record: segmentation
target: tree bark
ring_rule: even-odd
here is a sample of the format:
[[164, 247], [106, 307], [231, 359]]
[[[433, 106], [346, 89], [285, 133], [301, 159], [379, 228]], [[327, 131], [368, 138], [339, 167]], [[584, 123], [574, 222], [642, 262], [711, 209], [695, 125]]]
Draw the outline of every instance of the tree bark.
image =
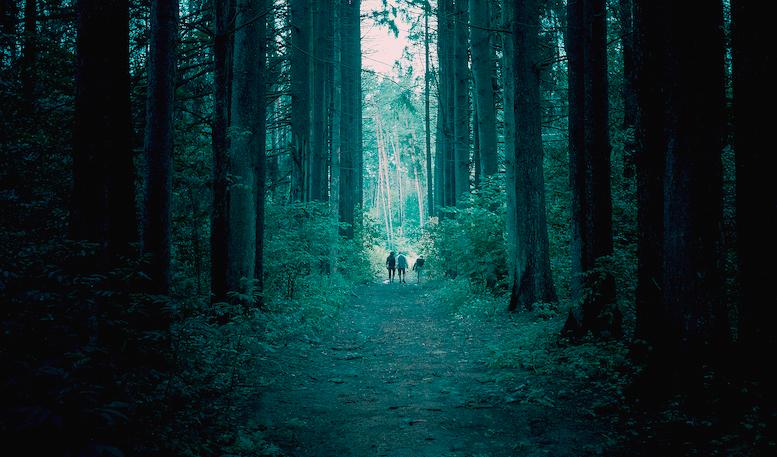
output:
[[454, 122], [453, 131], [454, 143], [453, 147], [454, 153], [454, 202], [470, 190], [470, 125], [469, 92], [468, 43], [469, 28], [468, 9], [468, 0], [455, 0], [455, 9], [453, 33], [454, 38], [453, 47], [453, 64], [454, 80], [453, 84], [454, 110]]
[[262, 0], [238, 0], [235, 23], [231, 102], [229, 160], [229, 173], [231, 180], [229, 191], [228, 234], [228, 267], [227, 286], [229, 291], [237, 291], [249, 295], [254, 291], [252, 282], [256, 277], [257, 236], [263, 235], [262, 228], [257, 225], [258, 212], [263, 212], [263, 203], [259, 205], [258, 198], [264, 196], [264, 134], [264, 86], [263, 71], [265, 55], [265, 22], [256, 18], [263, 12]]
[[440, 141], [439, 158], [441, 171], [438, 175], [440, 179], [438, 198], [440, 207], [450, 207], [456, 205], [456, 174], [454, 124], [455, 111], [454, 82], [455, 75], [454, 68], [454, 19], [455, 13], [452, 0], [439, 0], [438, 5], [438, 64], [439, 68], [438, 97], [438, 113]]
[[492, 28], [490, 17], [488, 1], [470, 0], [470, 14], [473, 25], [471, 32], [472, 71], [474, 84], [476, 115], [477, 121], [475, 125], [479, 142], [479, 167], [481, 175], [485, 177], [494, 175], [498, 172], [497, 149], [496, 114], [494, 91], [492, 76], [494, 65], [491, 42], [491, 32], [486, 29]]
[[174, 101], [176, 66], [176, 45], [178, 14], [178, 0], [151, 0], [151, 33], [149, 46], [147, 104], [144, 149], [146, 159], [142, 251], [149, 256], [148, 275], [150, 279], [149, 289], [152, 293], [169, 294], [171, 277], [171, 204], [172, 182], [172, 156], [174, 144]]
[[308, 192], [306, 184], [308, 179], [307, 175], [308, 163], [310, 159], [311, 95], [311, 39], [310, 34], [313, 22], [310, 12], [310, 0], [290, 0], [290, 7], [291, 48], [290, 52], [291, 126], [292, 169], [291, 202], [306, 200]]
[[665, 103], [662, 95], [665, 61], [663, 51], [668, 45], [664, 31], [665, 3], [641, 0], [635, 2], [635, 50], [639, 50], [635, 57], [635, 87], [637, 108], [635, 120], [636, 126], [636, 145], [635, 158], [637, 186], [638, 215], [636, 313], [635, 337], [657, 349], [661, 344], [660, 338], [663, 333], [662, 319], [667, 313], [663, 307], [661, 295], [663, 276], [663, 202], [664, 168], [666, 153], [666, 141], [664, 130]]
[[774, 101], [773, 92], [761, 90], [771, 85], [771, 71], [774, 61], [774, 50], [769, 38], [770, 24], [769, 15], [752, 2], [733, 0], [732, 5], [734, 109], [734, 142], [736, 157], [736, 215], [737, 239], [741, 284], [740, 330], [741, 352], [748, 362], [748, 369], [755, 373], [773, 373], [758, 354], [769, 353], [777, 347], [777, 338], [772, 325], [777, 316], [774, 305], [777, 297], [771, 282], [775, 276], [774, 260], [777, 256], [774, 235], [777, 231], [777, 196], [771, 183], [773, 173], [770, 155], [760, 140], [772, 126], [771, 118], [763, 114], [763, 107]]
[[540, 92], [540, 4], [538, 0], [517, 0], [512, 3], [512, 24], [515, 97], [513, 106], [515, 126], [514, 150], [507, 152], [513, 154], [515, 190], [507, 195], [515, 197], [515, 203], [508, 205], [513, 212], [508, 215], [515, 220], [515, 250], [513, 282], [509, 310], [531, 309], [536, 302], [553, 302], [557, 300], [551, 273], [546, 218], [542, 134], [542, 110]]
[[709, 350], [720, 349], [727, 338], [728, 323], [722, 300], [720, 257], [722, 214], [722, 172], [721, 153], [723, 148], [725, 127], [725, 97], [724, 54], [722, 5], [719, 1], [693, 5], [672, 2], [664, 21], [667, 25], [667, 38], [672, 45], [666, 48], [665, 71], [669, 74], [664, 91], [668, 104], [664, 128], [667, 136], [664, 190], [663, 276], [662, 289], [663, 302], [669, 312], [669, 325], [664, 328], [680, 370], [700, 368], [702, 355]]
[[332, 49], [329, 34], [331, 23], [332, 0], [313, 0], [315, 5], [313, 11], [313, 29], [312, 48], [313, 52], [312, 79], [311, 118], [312, 126], [310, 143], [311, 147], [311, 159], [309, 163], [309, 184], [310, 200], [323, 202], [328, 201], [328, 111], [329, 103], [327, 90], [330, 80], [330, 72]]
[[342, 229], [342, 234], [349, 239], [353, 238], [357, 212], [361, 204], [361, 157], [362, 153], [361, 144], [361, 62], [360, 31], [360, 0], [342, 1], [341, 32], [341, 48], [342, 114], [340, 144], [340, 158], [339, 195], [340, 221], [349, 224]]
[[424, 92], [425, 122], [425, 144], [427, 195], [427, 213], [429, 217], [436, 215], [434, 200], [435, 202], [433, 179], [432, 164], [430, 118], [430, 81], [431, 77], [430, 62], [430, 43], [429, 28], [430, 4], [426, 2], [424, 12], [424, 38], [425, 60], [425, 69], [424, 80], [425, 88]]
[[229, 249], [228, 226], [229, 217], [228, 158], [229, 143], [227, 133], [229, 122], [229, 77], [230, 55], [229, 44], [231, 0], [213, 0], [215, 30], [214, 43], [214, 107], [212, 131], [213, 166], [213, 199], [211, 217], [211, 301], [216, 302], [225, 301], [229, 290], [228, 274], [230, 266], [228, 253]]
[[580, 334], [590, 331], [597, 335], [609, 336], [620, 331], [615, 304], [615, 283], [613, 275], [601, 265], [602, 260], [613, 253], [612, 237], [610, 173], [610, 148], [608, 134], [608, 92], [606, 38], [606, 6], [604, 0], [577, 0], [569, 2], [567, 7], [568, 33], [566, 44], [568, 57], [570, 185], [572, 192], [572, 302], [581, 302], [580, 315], [570, 314], [567, 330], [576, 326]]

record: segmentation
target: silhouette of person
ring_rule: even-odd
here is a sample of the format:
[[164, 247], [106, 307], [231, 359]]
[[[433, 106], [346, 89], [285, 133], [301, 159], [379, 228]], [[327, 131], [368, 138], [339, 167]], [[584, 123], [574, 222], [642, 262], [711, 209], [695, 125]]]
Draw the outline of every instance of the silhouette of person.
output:
[[396, 265], [396, 259], [394, 251], [391, 251], [389, 255], [386, 260], [386, 266], [388, 270], [389, 277], [389, 281], [392, 282], [394, 278]]
[[400, 252], [397, 258], [396, 263], [397, 268], [398, 272], [399, 282], [402, 283], [406, 283], [405, 278], [406, 271], [408, 264], [406, 257]]
[[411, 269], [417, 272], [417, 278], [419, 284], [421, 280], [421, 278], [422, 272], [425, 261], [423, 257], [419, 256]]

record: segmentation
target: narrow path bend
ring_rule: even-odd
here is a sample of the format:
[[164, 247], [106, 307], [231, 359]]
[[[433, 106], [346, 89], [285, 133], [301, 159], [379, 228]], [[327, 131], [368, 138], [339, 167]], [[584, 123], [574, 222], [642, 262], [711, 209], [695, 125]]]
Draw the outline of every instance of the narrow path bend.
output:
[[303, 337], [272, 353], [262, 363], [262, 369], [272, 381], [257, 404], [256, 419], [268, 440], [278, 445], [286, 456], [392, 456], [572, 456], [597, 455], [596, 447], [589, 444], [603, 440], [594, 425], [569, 402], [553, 400], [546, 405], [529, 402], [522, 394], [529, 384], [540, 380], [520, 370], [490, 368], [491, 350], [511, 325], [506, 318], [490, 322], [466, 319], [452, 315], [447, 304], [434, 302], [426, 286], [395, 284], [366, 285], [358, 288], [351, 304], [334, 319], [328, 331], [320, 337]]

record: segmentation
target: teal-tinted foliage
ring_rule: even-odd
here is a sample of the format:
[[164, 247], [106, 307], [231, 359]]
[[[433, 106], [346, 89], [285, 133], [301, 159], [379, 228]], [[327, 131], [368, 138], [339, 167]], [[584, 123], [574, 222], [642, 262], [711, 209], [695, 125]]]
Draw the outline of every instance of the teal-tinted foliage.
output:
[[453, 208], [446, 208], [436, 224], [432, 224], [427, 227], [429, 238], [434, 240], [431, 265], [436, 274], [451, 278], [462, 276], [468, 278], [477, 289], [488, 290], [504, 289], [507, 276], [507, 266], [506, 243], [504, 226], [505, 222], [504, 183], [498, 179], [488, 179], [483, 182], [480, 188], [475, 190], [463, 201]]

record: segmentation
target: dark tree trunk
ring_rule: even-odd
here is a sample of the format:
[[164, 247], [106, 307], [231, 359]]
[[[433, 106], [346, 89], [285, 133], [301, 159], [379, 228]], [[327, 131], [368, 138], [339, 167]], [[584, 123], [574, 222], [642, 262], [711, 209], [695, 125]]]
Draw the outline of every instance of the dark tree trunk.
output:
[[339, 195], [340, 221], [350, 224], [342, 230], [344, 235], [349, 238], [353, 237], [357, 209], [361, 205], [359, 189], [361, 181], [361, 82], [360, 15], [360, 0], [348, 2], [343, 2], [341, 12], [341, 48], [342, 112], [340, 143], [340, 168]]
[[313, 0], [315, 5], [313, 11], [313, 32], [312, 46], [313, 54], [312, 77], [311, 118], [312, 126], [310, 143], [311, 147], [311, 159], [309, 163], [309, 183], [310, 200], [323, 202], [328, 201], [328, 112], [329, 102], [327, 89], [329, 85], [331, 74], [331, 59], [332, 51], [330, 37], [332, 0]]
[[514, 109], [515, 135], [512, 152], [514, 167], [513, 171], [515, 190], [507, 195], [514, 195], [515, 202], [507, 206], [513, 211], [507, 216], [515, 220], [515, 249], [513, 263], [515, 270], [512, 276], [513, 283], [509, 309], [514, 310], [519, 308], [530, 309], [537, 302], [553, 302], [557, 300], [550, 269], [549, 248], [546, 217], [542, 135], [542, 111], [540, 91], [540, 4], [538, 0], [516, 0], [511, 4], [513, 20], [512, 24], [515, 104], [507, 109]]
[[570, 315], [569, 326], [576, 326], [581, 333], [590, 331], [598, 335], [610, 335], [619, 332], [617, 313], [613, 310], [615, 299], [615, 282], [612, 273], [599, 269], [602, 259], [612, 254], [612, 238], [610, 172], [610, 148], [608, 136], [608, 92], [606, 38], [606, 12], [604, 0], [578, 0], [569, 2], [567, 7], [568, 33], [566, 41], [569, 72], [569, 126], [570, 184], [572, 191], [572, 287], [573, 301], [581, 303], [580, 316]]
[[637, 147], [635, 157], [637, 185], [638, 217], [636, 312], [636, 338], [644, 341], [649, 347], [658, 348], [661, 343], [660, 338], [663, 333], [662, 319], [666, 315], [661, 296], [663, 276], [663, 199], [664, 167], [666, 152], [666, 139], [664, 133], [665, 100], [662, 95], [665, 61], [664, 51], [667, 45], [663, 21], [666, 14], [666, 5], [652, 0], [637, 0], [635, 4], [635, 56], [635, 91], [638, 108], [635, 117]]
[[[250, 294], [254, 291], [252, 282], [256, 277], [257, 235], [263, 234], [262, 228], [257, 225], [258, 213], [264, 209], [258, 202], [259, 195], [264, 196], [264, 151], [265, 107], [264, 98], [265, 22], [258, 19], [264, 11], [262, 0], [238, 0], [235, 20], [233, 65], [230, 104], [230, 118], [229, 171], [230, 179], [228, 219], [228, 259], [227, 290]], [[257, 177], [257, 171], [263, 174]]]
[[470, 124], [469, 91], [468, 44], [469, 27], [468, 8], [468, 0], [455, 0], [455, 13], [453, 19], [454, 24], [453, 29], [453, 109], [454, 122], [453, 129], [453, 142], [454, 160], [453, 165], [454, 177], [454, 202], [458, 200], [462, 195], [470, 191]]
[[699, 4], [672, 2], [664, 21], [667, 27], [667, 38], [672, 45], [666, 48], [665, 70], [668, 75], [664, 93], [668, 103], [665, 129], [667, 140], [664, 191], [664, 235], [662, 296], [669, 315], [668, 325], [664, 329], [680, 370], [700, 369], [704, 355], [710, 350], [720, 350], [728, 337], [728, 320], [722, 304], [721, 243], [722, 209], [722, 173], [721, 154], [724, 142], [725, 120], [725, 88], [722, 4], [718, 1]]
[[[515, 181], [515, 154], [509, 152], [515, 150], [515, 124], [514, 95], [515, 91], [514, 84], [515, 67], [513, 37], [512, 33], [501, 34], [503, 47], [502, 66], [503, 108], [504, 118], [504, 137], [506, 197], [506, 214], [516, 214], [515, 202], [516, 198], [515, 192], [516, 188]], [[512, 217], [506, 217], [507, 248], [508, 259], [512, 262], [515, 258], [516, 223], [516, 219]], [[510, 5], [510, 0], [504, 0], [503, 7], [502, 29], [512, 29], [514, 8]], [[510, 281], [514, 280], [515, 265], [511, 264], [509, 268], [510, 272]]]
[[310, 12], [310, 0], [290, 0], [290, 16], [291, 38], [290, 61], [291, 95], [291, 127], [292, 169], [291, 198], [292, 202], [305, 200], [308, 190], [306, 186], [308, 163], [310, 159], [311, 95], [311, 34], [313, 21]]
[[492, 79], [493, 75], [494, 61], [491, 43], [491, 32], [486, 29], [492, 28], [490, 18], [488, 0], [470, 0], [470, 12], [472, 24], [471, 33], [472, 70], [474, 84], [476, 119], [473, 131], [477, 133], [479, 144], [479, 162], [475, 163], [483, 176], [491, 176], [496, 174], [498, 170], [497, 151], [496, 112], [494, 88]]
[[212, 131], [213, 165], [213, 200], [211, 218], [211, 298], [213, 302], [225, 301], [229, 290], [227, 281], [229, 268], [228, 251], [229, 240], [228, 233], [229, 195], [228, 190], [228, 150], [229, 144], [227, 134], [229, 123], [229, 86], [230, 44], [231, 0], [213, 0], [215, 25], [214, 48], [214, 109]]
[[454, 21], [455, 13], [452, 0], [440, 0], [438, 7], [438, 28], [439, 102], [440, 142], [439, 156], [441, 171], [439, 175], [440, 181], [439, 203], [441, 207], [456, 206], [456, 188], [455, 184], [456, 174], [454, 126], [455, 117], [454, 88]]
[[131, 132], [129, 78], [129, 18], [127, 2], [116, 0], [80, 0], [77, 4], [77, 47], [72, 206], [70, 218], [70, 234], [73, 239], [98, 243], [103, 258], [117, 258], [130, 253], [130, 246], [138, 239], [135, 203], [133, 158], [130, 144]]
[[178, 0], [151, 0], [151, 29], [148, 68], [147, 108], [144, 146], [146, 162], [143, 226], [142, 253], [149, 255], [148, 273], [151, 292], [165, 294], [169, 292], [171, 276], [171, 203], [172, 181], [172, 156], [174, 144], [174, 100], [176, 65], [176, 46], [178, 11]]
[[[258, 306], [263, 306], [264, 278], [264, 248], [265, 208], [267, 187], [266, 182], [266, 163], [267, 105], [265, 99], [267, 50], [267, 22], [259, 19], [256, 29], [252, 31], [252, 38], [247, 36], [247, 40], [253, 40], [258, 42], [258, 55], [253, 58], [252, 66], [256, 76], [254, 78], [259, 89], [257, 96], [256, 105], [253, 109], [253, 120], [256, 130], [255, 139], [256, 143], [253, 147], [255, 174], [255, 195], [256, 210], [254, 272], [255, 288]], [[247, 12], [246, 21], [254, 20], [273, 6], [269, 0], [252, 0], [253, 10]]]
[[777, 295], [771, 282], [775, 277], [775, 259], [777, 255], [774, 238], [777, 231], [777, 195], [771, 182], [773, 173], [771, 153], [762, 141], [763, 135], [773, 127], [772, 119], [763, 112], [764, 107], [773, 106], [774, 92], [762, 90], [772, 84], [772, 69], [775, 61], [773, 45], [770, 40], [771, 17], [751, 1], [732, 0], [734, 109], [734, 141], [736, 157], [736, 213], [737, 239], [741, 284], [740, 330], [741, 351], [754, 373], [774, 373], [758, 354], [772, 353], [777, 347], [777, 335], [773, 327], [777, 314]]

